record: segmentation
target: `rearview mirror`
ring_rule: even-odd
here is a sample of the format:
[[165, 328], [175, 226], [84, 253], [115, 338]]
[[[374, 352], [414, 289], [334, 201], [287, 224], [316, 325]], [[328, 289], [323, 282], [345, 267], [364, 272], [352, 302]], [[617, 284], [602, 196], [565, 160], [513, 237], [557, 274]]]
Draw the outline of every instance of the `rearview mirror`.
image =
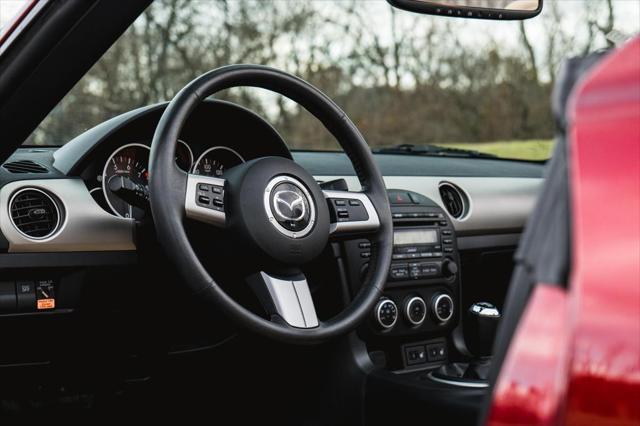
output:
[[539, 14], [542, 8], [543, 0], [387, 0], [392, 6], [409, 11], [418, 13], [453, 17], [483, 19], [508, 20], [519, 20], [531, 18]]

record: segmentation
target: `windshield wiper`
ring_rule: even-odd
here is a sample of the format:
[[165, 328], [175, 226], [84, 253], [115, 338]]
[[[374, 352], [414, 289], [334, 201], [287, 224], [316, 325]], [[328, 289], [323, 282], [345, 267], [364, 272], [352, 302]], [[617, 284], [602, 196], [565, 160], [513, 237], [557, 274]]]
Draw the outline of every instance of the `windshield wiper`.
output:
[[391, 146], [378, 148], [373, 151], [377, 153], [398, 154], [434, 156], [452, 156], [474, 158], [498, 158], [498, 156], [492, 154], [471, 150], [457, 148], [445, 147], [427, 144], [422, 145], [410, 144], [399, 144]]

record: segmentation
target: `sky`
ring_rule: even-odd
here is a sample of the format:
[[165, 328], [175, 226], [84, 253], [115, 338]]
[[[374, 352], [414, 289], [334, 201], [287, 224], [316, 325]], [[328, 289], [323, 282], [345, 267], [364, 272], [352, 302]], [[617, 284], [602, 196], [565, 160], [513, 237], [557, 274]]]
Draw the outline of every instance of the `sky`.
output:
[[29, 2], [26, 0], [0, 0], [0, 28], [3, 28], [23, 7]]
[[[616, 7], [616, 20], [618, 29], [624, 32], [637, 33], [640, 29], [640, 0], [614, 0]], [[487, 30], [491, 25], [491, 32], [499, 34], [501, 32], [511, 32], [510, 27], [515, 23], [504, 23], [498, 26], [489, 21], [457, 19], [459, 23], [464, 22], [465, 28], [463, 32], [469, 39], [473, 39]], [[4, 27], [30, 0], [0, 0], [0, 27]], [[383, 0], [362, 0], [366, 1], [371, 11], [370, 18], [383, 28], [389, 27], [383, 10], [391, 7]], [[581, 8], [584, 8], [585, 2], [591, 0], [546, 0], [559, 3], [563, 12], [569, 21], [580, 19], [580, 14], [574, 13]], [[528, 23], [534, 38], [540, 37], [540, 29], [535, 29], [534, 20]]]

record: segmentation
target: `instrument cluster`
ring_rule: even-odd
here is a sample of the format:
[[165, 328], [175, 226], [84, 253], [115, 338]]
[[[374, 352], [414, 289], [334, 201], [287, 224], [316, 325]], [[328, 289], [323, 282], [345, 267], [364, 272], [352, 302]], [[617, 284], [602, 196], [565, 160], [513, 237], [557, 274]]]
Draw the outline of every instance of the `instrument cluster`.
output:
[[[106, 209], [119, 217], [134, 219], [140, 221], [145, 219], [150, 212], [148, 183], [149, 177], [149, 161], [150, 147], [142, 143], [129, 143], [119, 147], [108, 156], [101, 173], [97, 178], [101, 185], [91, 191], [94, 199]], [[223, 177], [226, 171], [244, 162], [243, 156], [235, 150], [226, 146], [215, 146], [204, 149], [195, 160], [192, 147], [183, 140], [178, 140], [176, 150], [176, 164], [182, 170], [192, 174], [216, 177]]]

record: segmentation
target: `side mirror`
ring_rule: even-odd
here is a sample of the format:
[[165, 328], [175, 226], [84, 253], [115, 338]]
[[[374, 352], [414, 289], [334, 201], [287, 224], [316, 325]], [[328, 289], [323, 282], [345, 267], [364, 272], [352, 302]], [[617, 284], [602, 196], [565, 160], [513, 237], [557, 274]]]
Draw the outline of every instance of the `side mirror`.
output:
[[519, 20], [528, 19], [534, 17], [540, 13], [542, 9], [543, 0], [386, 0], [394, 7], [417, 13], [452, 17], [482, 19], [505, 20]]

